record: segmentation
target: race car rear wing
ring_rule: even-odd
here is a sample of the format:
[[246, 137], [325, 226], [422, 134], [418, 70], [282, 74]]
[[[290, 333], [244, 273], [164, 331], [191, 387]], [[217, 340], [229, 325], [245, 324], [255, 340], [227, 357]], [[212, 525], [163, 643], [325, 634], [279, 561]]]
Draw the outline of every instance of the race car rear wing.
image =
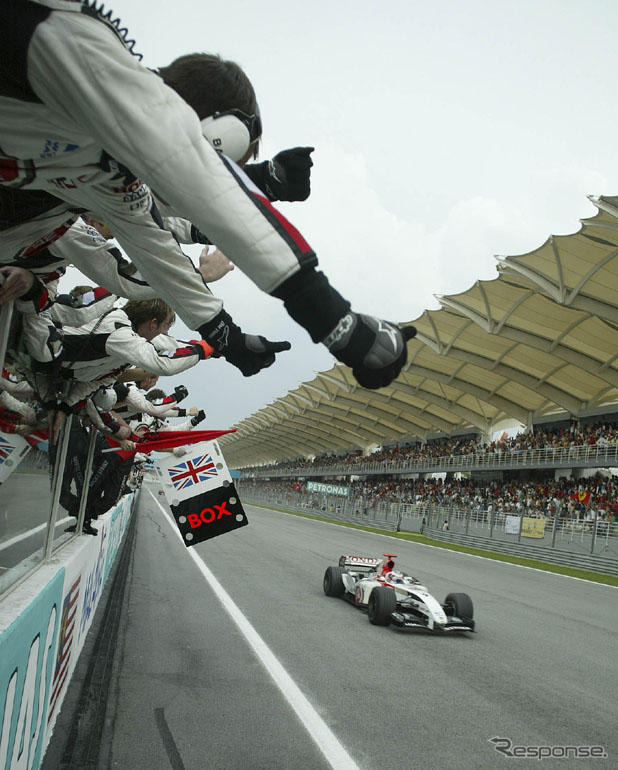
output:
[[376, 558], [351, 555], [342, 555], [339, 559], [339, 566], [352, 568], [354, 571], [361, 572], [375, 572], [381, 560]]

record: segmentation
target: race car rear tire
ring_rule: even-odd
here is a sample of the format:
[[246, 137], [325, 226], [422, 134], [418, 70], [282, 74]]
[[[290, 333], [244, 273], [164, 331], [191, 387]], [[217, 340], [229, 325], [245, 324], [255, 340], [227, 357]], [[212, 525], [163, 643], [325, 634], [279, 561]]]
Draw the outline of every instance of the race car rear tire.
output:
[[450, 614], [458, 617], [463, 620], [472, 620], [474, 613], [472, 600], [466, 593], [451, 593], [446, 596], [444, 605], [447, 610], [447, 614], [449, 614], [449, 610], [451, 610]]
[[396, 597], [393, 590], [384, 586], [379, 586], [374, 588], [369, 597], [368, 604], [368, 616], [369, 620], [373, 625], [386, 626], [390, 625], [391, 621], [391, 615], [396, 609]]
[[342, 596], [345, 591], [345, 588], [342, 577], [342, 571], [340, 567], [336, 566], [329, 566], [324, 573], [323, 586], [324, 592], [327, 596], [336, 597]]

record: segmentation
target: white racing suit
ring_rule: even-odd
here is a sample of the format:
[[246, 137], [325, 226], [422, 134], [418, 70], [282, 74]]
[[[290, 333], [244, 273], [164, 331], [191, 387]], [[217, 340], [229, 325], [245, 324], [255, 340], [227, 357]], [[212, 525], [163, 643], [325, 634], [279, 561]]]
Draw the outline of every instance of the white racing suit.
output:
[[[202, 358], [193, 346], [178, 342], [166, 335], [160, 335], [166, 342], [164, 349], [159, 348], [133, 331], [131, 323], [122, 309], [114, 309], [78, 328], [65, 326], [62, 330], [63, 354], [61, 360], [57, 362], [59, 369], [55, 375], [68, 383], [62, 399], [68, 406], [72, 406], [89, 396], [102, 386], [112, 384], [117, 374], [132, 365], [140, 366], [157, 375], [174, 375], [194, 366]], [[55, 391], [40, 395], [43, 401], [51, 400]], [[52, 382], [49, 389], [54, 389], [58, 383]]]
[[22, 422], [34, 425], [36, 424], [36, 413], [33, 407], [29, 404], [13, 396], [7, 391], [0, 389], [0, 407], [22, 416], [24, 418]]
[[[156, 296], [133, 264], [126, 259], [115, 245], [101, 236], [98, 231], [79, 218], [62, 236], [45, 247], [34, 250], [31, 247], [10, 262], [5, 258], [0, 258], [0, 262], [25, 268], [29, 270], [54, 294], [53, 282], [64, 273], [67, 266], [73, 265], [97, 285], [103, 287], [112, 293], [130, 299], [150, 299]], [[0, 234], [0, 242], [4, 242], [3, 234]]]
[[[191, 419], [188, 419], [183, 422], [175, 424], [171, 424], [166, 420], [143, 412], [140, 419], [130, 421], [129, 425], [134, 432], [146, 430], [153, 432], [180, 431], [190, 431], [195, 427]], [[169, 450], [160, 450], [173, 453], [175, 456], [180, 457], [186, 454], [187, 450], [185, 446], [179, 446]]]
[[[114, 407], [114, 412], [125, 420], [136, 419], [143, 414], [147, 414], [157, 418], [165, 418], [170, 417], [185, 416], [187, 410], [178, 408], [172, 398], [166, 399], [166, 403], [155, 404], [146, 397], [146, 392], [133, 383], [127, 383], [128, 391], [127, 397], [122, 401], [117, 403]], [[156, 344], [156, 338], [154, 342]]]
[[313, 269], [318, 259], [300, 233], [274, 208], [268, 199], [235, 164], [217, 153], [203, 136], [197, 113], [157, 76], [138, 62], [119, 29], [91, 3], [74, 0], [3, 0], [0, 4], [0, 162], [0, 211], [0, 260], [12, 261], [28, 242], [47, 245], [54, 232], [64, 233], [77, 212], [87, 210], [106, 223], [156, 295], [167, 301], [189, 327], [198, 331], [216, 350], [248, 376], [271, 364], [288, 343], [271, 343], [261, 337], [243, 334], [210, 292], [170, 231], [166, 230], [149, 188], [178, 216], [190, 221], [261, 289], [283, 300], [289, 315], [308, 331], [314, 342], [322, 341], [338, 359], [352, 367], [357, 381], [369, 388], [383, 387], [395, 378], [407, 360], [405, 340], [416, 332], [411, 327], [404, 335], [392, 324], [351, 312], [349, 303], [330, 286], [325, 276]]
[[35, 394], [31, 386], [24, 380], [12, 374], [7, 369], [2, 369], [0, 380], [0, 391], [5, 391], [21, 401], [27, 402], [34, 399]]
[[163, 432], [168, 431], [190, 431], [195, 427], [190, 418], [175, 424], [170, 423], [165, 419], [160, 416], [151, 415], [145, 412], [141, 414], [139, 419], [133, 419], [128, 422], [134, 432], [144, 429], [151, 431]]
[[[189, 327], [195, 329], [218, 313], [223, 303], [208, 292], [201, 277], [163, 224], [144, 179], [181, 216], [191, 221], [264, 291], [271, 292], [305, 262], [315, 262], [315, 256], [304, 240], [236, 166], [221, 156], [204, 140], [196, 113], [156, 75], [141, 65], [108, 25], [81, 12], [80, 3], [49, 0], [6, 0], [7, 6], [17, 6], [23, 18], [21, 39], [7, 40], [13, 50], [0, 93], [0, 182], [12, 189], [46, 191], [68, 205], [50, 208], [27, 223], [27, 239], [30, 244], [65, 226], [72, 210], [87, 210], [110, 227], [115, 237], [157, 295], [165, 299]], [[3, 262], [24, 248], [24, 219], [1, 231]]]
[[[58, 272], [37, 277], [30, 291], [14, 302], [21, 318], [20, 339], [29, 357], [29, 364], [25, 363], [24, 351], [20, 351], [18, 355], [24, 375], [30, 377], [32, 368], [38, 372], [43, 370], [43, 366], [49, 366], [62, 355], [62, 330], [64, 326], [78, 328], [91, 321], [95, 321], [112, 308], [118, 300], [117, 296], [100, 287], [95, 287], [77, 300], [69, 295], [57, 295]], [[37, 388], [40, 392], [41, 379]]]

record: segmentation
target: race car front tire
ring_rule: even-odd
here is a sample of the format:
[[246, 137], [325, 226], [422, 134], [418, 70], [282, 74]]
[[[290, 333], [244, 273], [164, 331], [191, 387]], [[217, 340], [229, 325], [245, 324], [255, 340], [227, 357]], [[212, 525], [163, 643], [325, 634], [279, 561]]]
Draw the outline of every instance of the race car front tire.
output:
[[[448, 614], [454, 615], [462, 620], [472, 620], [474, 613], [472, 600], [466, 593], [451, 593], [446, 596], [444, 603], [444, 606]], [[450, 614], [448, 610], [452, 610]]]
[[392, 613], [396, 611], [396, 597], [393, 590], [385, 586], [379, 586], [374, 588], [369, 597], [368, 604], [368, 616], [369, 620], [373, 625], [386, 626], [390, 625]]
[[327, 596], [336, 597], [342, 596], [345, 592], [345, 588], [342, 577], [342, 569], [337, 566], [329, 566], [324, 574], [323, 585], [324, 592]]

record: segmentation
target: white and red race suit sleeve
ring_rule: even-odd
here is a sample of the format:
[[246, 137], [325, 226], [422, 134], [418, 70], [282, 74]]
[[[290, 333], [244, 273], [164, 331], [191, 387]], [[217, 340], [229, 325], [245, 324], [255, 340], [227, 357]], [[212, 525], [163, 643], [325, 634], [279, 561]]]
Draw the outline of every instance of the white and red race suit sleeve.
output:
[[177, 416], [178, 408], [168, 403], [156, 404], [152, 402], [146, 397], [145, 392], [141, 390], [135, 385], [129, 385], [129, 392], [125, 401], [130, 415], [138, 413], [145, 413], [157, 417], [173, 417]]
[[118, 248], [112, 243], [104, 239], [96, 230], [80, 218], [64, 235], [48, 247], [47, 251], [57, 259], [59, 264], [66, 266], [73, 265], [98, 286], [103, 287], [113, 294], [130, 299], [150, 299], [157, 296], [132, 263], [126, 260]]
[[[197, 364], [202, 359], [192, 344], [177, 343], [175, 350], [161, 353], [151, 343], [134, 332], [129, 325], [118, 325], [115, 329], [96, 335], [92, 342], [85, 333], [83, 338], [87, 344], [83, 360], [73, 360], [71, 367], [75, 379], [89, 380], [106, 370], [108, 372], [120, 366], [125, 367], [130, 363], [146, 369], [154, 374], [164, 376], [177, 374]], [[81, 341], [81, 338], [72, 342], [71, 350], [64, 353], [65, 360], [71, 359], [73, 351]], [[105, 352], [97, 359], [93, 353], [101, 344]], [[68, 339], [68, 333], [75, 330], [65, 329], [64, 341], [66, 346]]]
[[[109, 155], [145, 182], [180, 215], [195, 225], [265, 292], [272, 292], [304, 264], [316, 264], [315, 254], [300, 234], [234, 164], [217, 153], [203, 137], [196, 112], [157, 76], [138, 62], [105, 24], [82, 14], [54, 11], [34, 29], [27, 52], [29, 84], [38, 98], [56, 114], [71, 119], [77, 134], [92, 137]], [[157, 226], [157, 207], [136, 188], [123, 190], [119, 182], [59, 188], [58, 197], [84, 207], [106, 222], [152, 288], [172, 305], [192, 329], [213, 318], [221, 308], [221, 302], [208, 295], [202, 280], [177, 245], [172, 249], [173, 235]], [[172, 272], [177, 271], [177, 281], [170, 280]], [[175, 251], [176, 266], [169, 259]]]
[[136, 266], [126, 259], [114, 243], [107, 241], [92, 227], [80, 218], [57, 239], [47, 246], [19, 257], [7, 263], [30, 270], [39, 279], [44, 283], [52, 298], [56, 291], [53, 283], [65, 272], [66, 267], [73, 265], [98, 286], [105, 287], [109, 292], [130, 299], [150, 299], [157, 296], [141, 275]]
[[21, 401], [29, 401], [35, 398], [35, 394], [33, 389], [26, 380], [20, 379], [13, 375], [5, 369], [2, 369], [0, 380], [0, 390], [5, 391]]

